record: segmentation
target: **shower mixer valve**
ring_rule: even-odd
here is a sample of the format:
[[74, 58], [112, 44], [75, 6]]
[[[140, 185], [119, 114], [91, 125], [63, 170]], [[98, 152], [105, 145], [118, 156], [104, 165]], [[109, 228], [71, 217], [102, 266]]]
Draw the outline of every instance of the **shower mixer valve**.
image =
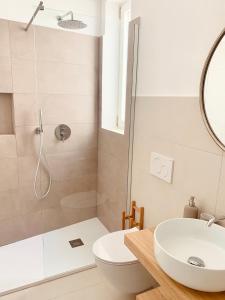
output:
[[55, 134], [56, 138], [60, 141], [64, 141], [63, 142], [69, 138], [71, 134], [71, 130], [70, 127], [64, 124], [61, 124], [57, 126], [55, 130]]

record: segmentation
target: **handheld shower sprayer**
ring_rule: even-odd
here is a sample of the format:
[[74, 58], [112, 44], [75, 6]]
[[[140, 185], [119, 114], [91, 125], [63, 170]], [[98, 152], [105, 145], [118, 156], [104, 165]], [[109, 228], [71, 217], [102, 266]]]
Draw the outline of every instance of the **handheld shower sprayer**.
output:
[[[50, 170], [46, 156], [46, 154], [44, 148], [44, 139], [43, 120], [43, 114], [42, 109], [40, 109], [39, 116], [39, 127], [37, 127], [34, 132], [40, 136], [40, 140], [39, 149], [37, 166], [36, 168], [34, 180], [34, 191], [36, 198], [40, 200], [46, 198], [50, 191], [52, 183], [52, 179], [51, 175]], [[48, 182], [48, 186], [46, 190], [43, 194], [38, 194], [37, 187], [37, 182], [39, 171], [40, 173], [41, 162], [45, 161], [44, 162], [43, 164], [47, 172], [49, 181]]]
[[40, 109], [39, 114], [39, 127], [36, 128], [35, 131], [36, 134], [40, 134], [43, 133], [43, 116], [42, 109]]

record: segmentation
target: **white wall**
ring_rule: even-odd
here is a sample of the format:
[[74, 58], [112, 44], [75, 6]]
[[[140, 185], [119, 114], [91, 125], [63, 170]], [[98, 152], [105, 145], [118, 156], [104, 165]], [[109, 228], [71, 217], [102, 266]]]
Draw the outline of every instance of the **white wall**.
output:
[[132, 0], [133, 11], [133, 17], [141, 16], [140, 45], [138, 87], [138, 96], [155, 95], [173, 95], [195, 96], [199, 94], [199, 87], [200, 77], [203, 65], [209, 50], [217, 36], [225, 25], [225, 0]]
[[[44, 0], [45, 11], [39, 13], [34, 21], [34, 24], [54, 28], [58, 28], [56, 19], [54, 18], [59, 14], [63, 14], [68, 11], [72, 10], [78, 18], [88, 24], [88, 27], [79, 32], [87, 34], [100, 36], [101, 32], [101, 0]], [[36, 8], [39, 3], [39, 0], [0, 0], [0, 18], [12, 20], [22, 22], [28, 22], [34, 12]]]

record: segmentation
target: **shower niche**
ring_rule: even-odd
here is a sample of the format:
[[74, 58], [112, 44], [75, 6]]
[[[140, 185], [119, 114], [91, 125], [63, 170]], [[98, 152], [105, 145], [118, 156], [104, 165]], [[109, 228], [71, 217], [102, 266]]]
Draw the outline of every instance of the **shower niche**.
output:
[[13, 135], [14, 133], [14, 119], [13, 100], [13, 94], [9, 93], [0, 93], [0, 135]]

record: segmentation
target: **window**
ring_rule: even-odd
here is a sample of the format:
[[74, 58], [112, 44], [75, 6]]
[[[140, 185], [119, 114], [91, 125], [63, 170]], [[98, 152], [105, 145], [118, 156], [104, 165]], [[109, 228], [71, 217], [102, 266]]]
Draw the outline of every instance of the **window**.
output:
[[126, 101], [127, 70], [128, 48], [128, 38], [129, 24], [131, 17], [130, 0], [125, 1], [121, 0], [109, 0], [105, 2], [105, 18], [104, 22], [105, 32], [103, 36], [102, 63], [102, 117], [101, 126], [106, 129], [122, 133], [124, 132]]
[[117, 127], [120, 129], [124, 129], [125, 123], [126, 103], [126, 99], [127, 77], [127, 71], [128, 49], [128, 43], [129, 27], [129, 23], [131, 19], [131, 11], [129, 3], [124, 3], [120, 8], [120, 44], [119, 65], [119, 87], [118, 91], [119, 91], [118, 99], [117, 120]]

